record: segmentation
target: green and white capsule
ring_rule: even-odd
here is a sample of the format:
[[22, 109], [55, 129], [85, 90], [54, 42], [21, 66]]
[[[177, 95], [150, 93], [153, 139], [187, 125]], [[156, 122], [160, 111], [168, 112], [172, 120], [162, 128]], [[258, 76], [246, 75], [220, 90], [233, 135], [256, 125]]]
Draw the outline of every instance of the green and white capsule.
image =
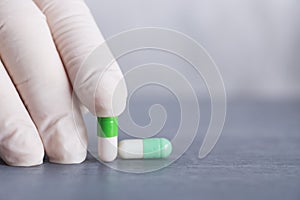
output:
[[105, 162], [112, 162], [117, 157], [118, 149], [118, 118], [116, 117], [100, 117], [99, 116], [97, 125], [98, 145], [98, 153], [99, 159], [100, 159]]
[[152, 159], [165, 158], [169, 156], [171, 154], [172, 150], [172, 146], [169, 140], [168, 140], [164, 138], [150, 138], [146, 139], [128, 139], [120, 141], [119, 144], [118, 154], [120, 158], [125, 159]]

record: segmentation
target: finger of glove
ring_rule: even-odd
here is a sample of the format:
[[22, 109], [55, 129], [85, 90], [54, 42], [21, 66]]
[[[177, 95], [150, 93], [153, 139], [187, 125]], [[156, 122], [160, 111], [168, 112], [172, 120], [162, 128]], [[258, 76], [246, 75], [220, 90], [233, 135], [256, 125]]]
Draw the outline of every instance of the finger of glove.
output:
[[121, 70], [116, 62], [109, 66], [106, 65], [107, 61], [112, 61], [114, 58], [108, 47], [104, 45], [104, 55], [98, 53], [86, 62], [85, 61], [91, 54], [96, 49], [105, 41], [95, 22], [88, 8], [85, 4], [83, 0], [51, 0], [47, 1], [39, 0], [33, 0], [46, 16], [55, 42], [60, 54], [74, 89], [80, 101], [94, 114], [98, 116], [115, 116], [120, 114], [125, 108], [127, 95], [127, 91]]
[[0, 22], [2, 25], [0, 31], [0, 48], [1, 56], [5, 66], [13, 81], [28, 111], [38, 130], [44, 145], [45, 150], [48, 156], [50, 161], [58, 163], [78, 163], [83, 161], [86, 156], [86, 149], [87, 143], [85, 127], [80, 112], [78, 104], [73, 101], [71, 88], [65, 71], [54, 43], [45, 17], [35, 4], [30, 0], [10, 0], [0, 6]]
[[0, 59], [0, 108], [1, 112], [0, 117], [0, 156], [8, 165], [17, 166], [32, 166], [41, 164], [43, 162], [44, 152], [43, 145], [36, 128], [20, 98], [14, 86]]

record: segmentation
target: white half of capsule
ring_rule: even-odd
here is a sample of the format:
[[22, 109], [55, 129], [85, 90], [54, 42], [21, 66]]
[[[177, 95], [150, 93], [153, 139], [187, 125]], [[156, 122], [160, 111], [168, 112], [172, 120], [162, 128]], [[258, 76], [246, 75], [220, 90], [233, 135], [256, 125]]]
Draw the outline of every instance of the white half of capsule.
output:
[[116, 137], [111, 137], [107, 138], [103, 137], [98, 137], [98, 153], [99, 159], [105, 162], [111, 162], [116, 159], [118, 152], [118, 136], [114, 136]]
[[118, 154], [120, 158], [125, 159], [143, 159], [144, 154], [143, 149], [143, 140], [141, 139], [132, 139], [128, 140], [122, 140], [119, 144], [119, 150]]

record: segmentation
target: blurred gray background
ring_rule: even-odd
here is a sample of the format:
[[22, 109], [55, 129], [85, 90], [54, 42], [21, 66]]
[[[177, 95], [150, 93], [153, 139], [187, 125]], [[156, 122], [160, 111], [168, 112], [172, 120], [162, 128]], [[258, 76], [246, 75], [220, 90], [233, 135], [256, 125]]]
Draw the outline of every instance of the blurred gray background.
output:
[[[296, 0], [190, 0], [183, 1], [175, 0], [168, 0], [162, 1], [158, 0], [144, 1], [139, 0], [125, 1], [118, 1], [86, 0], [103, 34], [107, 38], [126, 30], [142, 27], [162, 27], [179, 31], [191, 37], [201, 44], [209, 53], [219, 68], [224, 80], [227, 94], [229, 99], [241, 98], [286, 99], [300, 99], [300, 1]], [[180, 70], [191, 82], [194, 88], [205, 96], [205, 85], [199, 82], [199, 78], [190, 71], [191, 67], [174, 56], [170, 56], [165, 53], [154, 51], [142, 51], [125, 56], [119, 60], [123, 72], [137, 65], [152, 62], [163, 63]]]

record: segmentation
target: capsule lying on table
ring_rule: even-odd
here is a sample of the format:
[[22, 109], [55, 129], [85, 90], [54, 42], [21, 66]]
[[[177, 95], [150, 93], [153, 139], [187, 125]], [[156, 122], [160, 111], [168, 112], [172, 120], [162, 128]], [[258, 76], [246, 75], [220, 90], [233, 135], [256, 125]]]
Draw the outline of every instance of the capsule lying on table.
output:
[[118, 156], [123, 159], [152, 159], [165, 158], [169, 156], [171, 154], [172, 150], [172, 146], [169, 140], [168, 140], [164, 138], [149, 138], [145, 139], [129, 139], [123, 140], [119, 142], [118, 151]]

